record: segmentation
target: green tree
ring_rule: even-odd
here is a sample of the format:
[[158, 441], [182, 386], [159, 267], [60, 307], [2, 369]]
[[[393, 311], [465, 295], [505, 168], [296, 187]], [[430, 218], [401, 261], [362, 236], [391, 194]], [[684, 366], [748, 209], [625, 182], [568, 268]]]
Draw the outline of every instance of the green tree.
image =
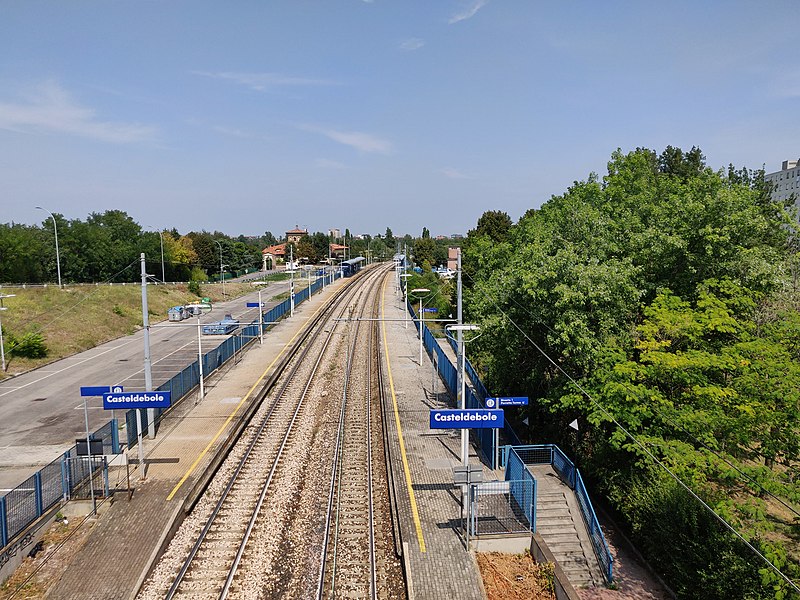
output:
[[308, 260], [309, 263], [314, 264], [319, 260], [315, 246], [309, 236], [303, 236], [298, 242], [296, 250], [300, 258], [304, 258]]
[[[779, 424], [798, 421], [798, 309], [774, 302], [776, 292], [800, 287], [791, 252], [791, 222], [783, 203], [773, 202], [760, 179], [708, 169], [698, 148], [686, 153], [672, 147], [660, 154], [641, 148], [629, 153], [614, 152], [604, 178], [592, 174], [536, 209], [528, 210], [516, 225], [489, 213], [468, 235], [464, 247], [466, 319], [481, 324], [482, 336], [466, 350], [486, 377], [487, 388], [529, 395], [528, 427], [509, 415], [524, 441], [558, 443], [579, 456], [586, 477], [598, 483], [631, 528], [646, 520], [640, 514], [661, 514], [662, 526], [681, 522], [669, 491], [658, 486], [652, 497], [633, 493], [628, 483], [649, 473], [650, 463], [643, 450], [609, 421], [609, 414], [690, 483], [701, 496], [755, 540], [778, 522], [785, 534], [794, 526], [775, 515], [765, 520], [761, 491], [746, 482], [732, 464], [792, 502], [800, 501], [795, 484], [799, 429]], [[710, 561], [711, 570], [697, 568], [719, 537], [701, 528], [692, 530], [693, 543], [704, 549], [698, 562], [662, 536], [645, 554], [689, 590], [711, 590], [708, 597], [734, 597], [759, 577], [759, 566], [739, 560]], [[580, 415], [592, 425], [577, 435], [566, 435], [568, 422]], [[773, 597], [764, 585], [753, 588], [753, 597]], [[775, 556], [781, 555], [781, 542], [775, 541]]]
[[396, 247], [396, 241], [393, 235], [391, 228], [387, 227], [384, 236], [384, 240], [387, 246], [390, 250], [394, 251]]
[[486, 235], [495, 242], [501, 242], [505, 241], [512, 226], [512, 221], [508, 214], [502, 211], [486, 211], [479, 219], [475, 230], [468, 232], [468, 236], [477, 236]]
[[414, 250], [413, 252], [415, 261], [420, 267], [424, 262], [428, 262], [428, 270], [430, 270], [430, 266], [434, 263], [436, 246], [435, 242], [429, 237], [427, 238], [420, 238], [414, 241]]

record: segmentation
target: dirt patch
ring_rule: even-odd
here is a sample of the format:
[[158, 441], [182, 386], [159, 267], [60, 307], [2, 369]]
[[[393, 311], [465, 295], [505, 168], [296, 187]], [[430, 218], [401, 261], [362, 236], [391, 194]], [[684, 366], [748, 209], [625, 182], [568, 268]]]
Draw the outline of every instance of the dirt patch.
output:
[[553, 589], [553, 566], [546, 564], [537, 564], [528, 553], [521, 554], [492, 553], [480, 553], [476, 555], [488, 600], [555, 600], [555, 595]]
[[74, 518], [69, 520], [67, 525], [62, 520], [53, 523], [43, 537], [41, 548], [33, 558], [27, 557], [9, 578], [0, 584], [0, 600], [28, 600], [44, 598], [48, 589], [59, 580], [73, 557], [85, 543], [95, 521], [91, 519]]

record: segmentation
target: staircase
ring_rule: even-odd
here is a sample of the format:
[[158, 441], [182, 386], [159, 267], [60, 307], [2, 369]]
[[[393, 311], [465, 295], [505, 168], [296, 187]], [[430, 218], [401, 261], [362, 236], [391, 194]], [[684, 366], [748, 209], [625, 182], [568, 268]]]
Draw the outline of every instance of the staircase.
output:
[[561, 481], [548, 465], [536, 465], [534, 474], [537, 480], [536, 521], [536, 530], [542, 536], [548, 547], [574, 587], [603, 587], [604, 581], [573, 491]]

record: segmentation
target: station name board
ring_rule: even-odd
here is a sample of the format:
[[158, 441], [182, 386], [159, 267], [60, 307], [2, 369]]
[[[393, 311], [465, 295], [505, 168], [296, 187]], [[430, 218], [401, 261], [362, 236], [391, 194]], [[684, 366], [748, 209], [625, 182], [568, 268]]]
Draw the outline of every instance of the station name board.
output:
[[442, 410], [430, 410], [430, 429], [462, 429], [485, 428], [502, 428], [504, 425], [504, 414], [502, 410], [471, 409], [462, 410], [458, 409], [446, 409]]
[[171, 392], [167, 391], [158, 391], [156, 392], [141, 392], [109, 393], [103, 394], [103, 405], [105, 410], [121, 409], [144, 408], [166, 408], [170, 406], [171, 402]]

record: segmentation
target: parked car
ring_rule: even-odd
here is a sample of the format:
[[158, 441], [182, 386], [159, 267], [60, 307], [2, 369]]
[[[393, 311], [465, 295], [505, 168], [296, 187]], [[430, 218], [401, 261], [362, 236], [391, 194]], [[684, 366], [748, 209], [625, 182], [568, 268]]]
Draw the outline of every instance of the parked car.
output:
[[169, 321], [181, 321], [189, 317], [190, 315], [184, 306], [175, 306], [168, 309], [168, 317]]
[[222, 320], [214, 323], [207, 324], [202, 327], [202, 333], [206, 335], [221, 335], [228, 334], [236, 330], [239, 326], [239, 321], [232, 318], [231, 314], [226, 314]]

